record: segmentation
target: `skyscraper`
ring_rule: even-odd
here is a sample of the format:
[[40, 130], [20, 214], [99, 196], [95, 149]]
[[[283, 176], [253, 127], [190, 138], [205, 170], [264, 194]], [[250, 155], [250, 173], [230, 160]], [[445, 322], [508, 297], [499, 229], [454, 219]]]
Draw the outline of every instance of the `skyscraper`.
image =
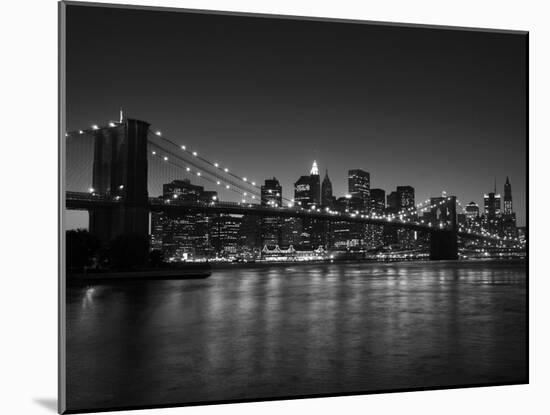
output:
[[386, 205], [386, 193], [384, 189], [374, 188], [376, 189], [371, 189], [370, 194], [371, 198], [370, 207], [372, 212], [378, 215], [381, 215], [385, 213]]
[[504, 188], [504, 208], [502, 220], [502, 231], [505, 236], [516, 237], [517, 235], [516, 216], [513, 211], [512, 196], [512, 191], [510, 182], [507, 176]]
[[311, 192], [313, 203], [317, 206], [319, 206], [321, 202], [320, 196], [321, 194], [320, 177], [317, 164], [314, 159], [310, 174]]
[[[152, 226], [157, 232], [161, 230], [162, 234], [160, 238], [155, 238], [162, 241], [162, 250], [166, 258], [176, 260], [201, 259], [211, 257], [214, 251], [211, 241], [210, 234], [213, 216], [202, 213], [188, 213], [182, 214], [164, 213], [158, 217], [152, 216]], [[163, 185], [163, 199], [195, 202], [200, 201], [210, 202], [217, 197], [216, 192], [205, 191], [203, 187], [191, 184], [190, 180], [176, 180]]]
[[[320, 193], [320, 178], [317, 164], [314, 160], [309, 176], [303, 175], [294, 183], [294, 197], [295, 203], [305, 209], [319, 208], [321, 200]], [[317, 249], [322, 243], [322, 222], [313, 219], [305, 218], [301, 220], [301, 240], [300, 244], [302, 249]]]
[[[269, 246], [273, 246], [280, 245], [281, 241], [281, 228], [282, 222], [280, 217], [263, 217], [261, 223], [261, 241], [262, 247], [266, 245]], [[261, 187], [261, 205], [268, 207], [280, 207], [282, 204], [282, 188], [277, 179], [274, 177], [271, 179], [266, 179], [264, 183]]]
[[212, 244], [218, 256], [225, 258], [234, 258], [238, 252], [239, 242], [239, 234], [241, 223], [241, 217], [226, 214], [222, 214], [213, 218], [213, 222], [211, 228], [211, 236]]
[[399, 206], [398, 209], [403, 212], [407, 211], [409, 212], [415, 208], [415, 189], [411, 186], [397, 186], [396, 190], [398, 195], [398, 202]]
[[397, 192], [396, 191], [392, 191], [387, 197], [387, 205], [386, 209], [387, 213], [393, 214], [397, 214], [399, 210], [400, 205], [399, 200], [399, 196]]
[[334, 200], [332, 188], [332, 184], [329, 178], [328, 173], [328, 169], [327, 169], [322, 183], [321, 190], [321, 207], [327, 207], [332, 209], [334, 206]]
[[278, 207], [282, 206], [282, 187], [277, 179], [274, 177], [271, 179], [266, 179], [264, 183], [261, 187], [261, 205], [263, 206]]
[[495, 192], [491, 192], [484, 195], [484, 213], [489, 219], [493, 219], [500, 215], [501, 211], [501, 195]]
[[[370, 206], [370, 211], [376, 215], [384, 215], [386, 210], [386, 194], [385, 190], [378, 188], [374, 188], [376, 189], [371, 189], [370, 194], [371, 199]], [[379, 247], [383, 245], [384, 225], [370, 225], [366, 227], [370, 237], [369, 239], [368, 237], [369, 247]]]
[[320, 207], [320, 177], [316, 161], [314, 161], [310, 174], [301, 176], [294, 184], [294, 198], [296, 203], [306, 209], [307, 209], [313, 206]]
[[475, 219], [480, 216], [479, 215], [479, 208], [478, 204], [472, 201], [466, 206], [465, 211], [467, 219], [471, 220]]
[[506, 181], [504, 187], [504, 214], [506, 215], [510, 215], [513, 213], [512, 196], [512, 192], [511, 185], [509, 181], [509, 178], [507, 176]]
[[310, 207], [315, 205], [312, 189], [310, 176], [302, 175], [294, 184], [294, 197], [295, 203], [305, 209], [309, 209]]
[[368, 211], [370, 204], [370, 174], [364, 170], [358, 169], [348, 170], [348, 191], [352, 199], [350, 208], [364, 212]]

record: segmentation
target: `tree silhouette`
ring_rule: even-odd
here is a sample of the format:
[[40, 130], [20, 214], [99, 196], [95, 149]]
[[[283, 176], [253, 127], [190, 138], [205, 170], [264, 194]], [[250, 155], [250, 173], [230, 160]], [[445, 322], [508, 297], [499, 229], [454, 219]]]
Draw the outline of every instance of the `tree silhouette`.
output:
[[100, 247], [100, 242], [96, 237], [84, 229], [78, 229], [76, 230], [70, 230], [66, 232], [66, 264], [68, 270], [82, 269], [86, 266], [91, 265], [91, 261], [93, 256], [97, 255]]

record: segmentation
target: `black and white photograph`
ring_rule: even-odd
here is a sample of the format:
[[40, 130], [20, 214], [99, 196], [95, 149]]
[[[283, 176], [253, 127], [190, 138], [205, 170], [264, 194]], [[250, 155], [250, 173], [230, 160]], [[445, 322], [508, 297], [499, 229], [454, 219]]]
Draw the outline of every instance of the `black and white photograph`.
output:
[[60, 324], [60, 411], [69, 413], [520, 384], [529, 383], [528, 306], [528, 31], [484, 29], [88, 3], [59, 2], [60, 42]]

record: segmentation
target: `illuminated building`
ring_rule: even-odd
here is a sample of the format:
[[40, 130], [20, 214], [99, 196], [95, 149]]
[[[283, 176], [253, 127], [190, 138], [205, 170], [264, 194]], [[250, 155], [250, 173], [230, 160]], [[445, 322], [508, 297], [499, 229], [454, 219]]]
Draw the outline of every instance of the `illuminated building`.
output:
[[517, 237], [516, 216], [513, 211], [512, 198], [512, 191], [510, 182], [507, 176], [504, 188], [504, 208], [502, 218], [502, 235], [510, 237]]
[[511, 185], [509, 181], [509, 178], [507, 176], [506, 181], [504, 187], [504, 213], [505, 215], [509, 215], [513, 213], [512, 196], [512, 192]]
[[331, 209], [334, 207], [335, 199], [333, 195], [332, 184], [329, 178], [328, 173], [328, 168], [326, 172], [321, 187], [321, 207], [328, 207]]
[[[309, 176], [301, 176], [294, 184], [294, 198], [295, 204], [305, 209], [320, 209], [320, 178], [317, 164], [314, 160]], [[313, 249], [323, 244], [323, 226], [322, 222], [314, 219], [305, 218], [301, 220], [300, 248], [305, 249]]]
[[234, 258], [238, 252], [239, 242], [239, 234], [241, 223], [241, 218], [234, 215], [222, 214], [213, 218], [212, 225], [210, 229], [212, 244], [218, 257], [230, 259]]
[[467, 205], [465, 209], [465, 213], [467, 218], [467, 220], [474, 220], [479, 217], [479, 205], [476, 203], [472, 201]]
[[312, 200], [314, 205], [320, 206], [320, 191], [321, 193], [320, 178], [318, 168], [316, 161], [314, 160], [310, 173], [311, 193]]
[[[281, 226], [282, 222], [280, 217], [264, 217], [261, 221], [261, 245], [276, 246], [281, 243]], [[275, 177], [271, 179], [266, 179], [264, 185], [261, 186], [261, 205], [267, 207], [282, 207], [282, 188], [279, 182]]]
[[239, 238], [238, 249], [240, 256], [249, 259], [253, 259], [259, 256], [261, 241], [261, 218], [254, 215], [243, 215], [241, 219], [241, 223], [239, 231]]
[[[163, 213], [165, 214], [152, 216], [152, 228], [157, 232], [161, 229], [162, 250], [166, 259], [175, 261], [188, 260], [203, 260], [212, 256], [214, 252], [210, 237], [210, 229], [214, 216], [203, 213]], [[194, 185], [187, 180], [175, 180], [170, 183], [164, 184], [162, 199], [172, 201], [182, 201], [195, 202], [199, 201], [210, 202], [217, 197], [216, 192], [207, 191], [201, 186]]]
[[381, 215], [385, 213], [386, 205], [386, 195], [385, 190], [377, 188], [370, 190], [370, 195], [371, 203], [370, 201], [371, 212], [372, 212], [378, 215]]
[[484, 213], [488, 218], [493, 219], [500, 215], [501, 211], [501, 195], [496, 193], [496, 188], [495, 191], [484, 195]]
[[302, 227], [302, 223], [301, 218], [289, 217], [287, 218], [282, 218], [281, 235], [281, 248], [286, 248], [290, 246], [299, 246], [301, 241]]
[[[370, 209], [372, 214], [379, 215], [384, 215], [386, 208], [386, 195], [385, 190], [377, 188], [370, 190]], [[384, 232], [384, 226], [380, 225], [368, 225], [367, 228], [368, 235], [367, 242], [369, 248], [374, 248], [379, 247], [385, 243], [383, 238]]]
[[401, 213], [406, 211], [408, 212], [415, 209], [415, 189], [411, 186], [397, 186], [396, 190], [397, 194], [398, 202], [398, 209]]
[[348, 170], [348, 192], [351, 196], [351, 208], [362, 213], [368, 212], [370, 205], [370, 174], [364, 170], [358, 169]]

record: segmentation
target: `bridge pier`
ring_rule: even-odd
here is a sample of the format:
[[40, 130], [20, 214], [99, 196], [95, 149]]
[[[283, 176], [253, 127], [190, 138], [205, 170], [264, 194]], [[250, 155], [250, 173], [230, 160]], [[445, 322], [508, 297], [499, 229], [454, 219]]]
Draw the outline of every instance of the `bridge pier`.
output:
[[456, 196], [450, 196], [442, 207], [439, 207], [443, 219], [447, 222], [448, 226], [446, 228], [442, 229], [433, 230], [430, 235], [430, 260], [458, 260], [458, 239], [457, 226], [456, 203]]
[[430, 239], [430, 260], [458, 260], [458, 243], [457, 232], [453, 230], [440, 230], [431, 232]]
[[116, 127], [97, 131], [94, 136], [93, 193], [115, 199], [119, 198], [121, 202], [114, 207], [94, 209], [90, 211], [90, 232], [96, 236], [103, 244], [107, 244], [119, 235], [130, 235], [148, 238], [149, 224], [149, 213], [147, 183], [147, 135], [149, 124], [143, 121], [128, 119]]

